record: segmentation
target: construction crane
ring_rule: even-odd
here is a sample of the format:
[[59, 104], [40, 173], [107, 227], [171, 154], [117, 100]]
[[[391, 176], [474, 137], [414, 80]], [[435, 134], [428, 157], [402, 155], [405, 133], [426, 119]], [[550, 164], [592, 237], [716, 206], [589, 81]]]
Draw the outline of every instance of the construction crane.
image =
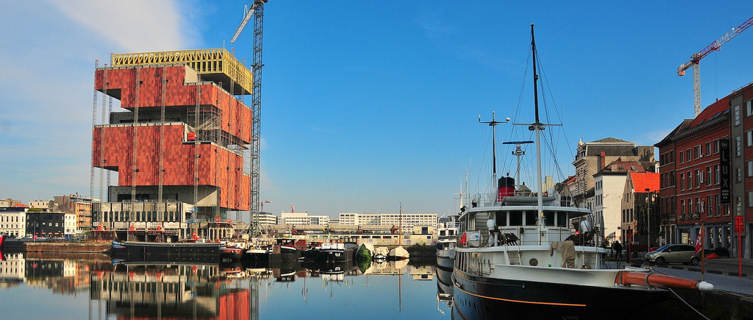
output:
[[250, 188], [249, 211], [250, 215], [249, 228], [249, 233], [253, 236], [258, 230], [257, 226], [258, 222], [257, 216], [260, 208], [260, 127], [262, 72], [263, 17], [264, 5], [268, 0], [253, 0], [251, 6], [244, 8], [245, 13], [242, 21], [236, 30], [230, 42], [234, 43], [242, 32], [253, 16], [253, 39], [252, 62], [253, 85], [252, 96], [252, 136], [250, 148], [250, 154], [249, 165], [251, 177], [250, 182]]
[[693, 68], [694, 109], [694, 114], [697, 118], [701, 110], [700, 85], [700, 68], [699, 64], [701, 59], [713, 52], [720, 49], [722, 45], [729, 41], [753, 25], [753, 17], [751, 17], [735, 28], [725, 34], [720, 38], [716, 40], [698, 52], [692, 55], [688, 61], [679, 66], [677, 72], [679, 76], [684, 76], [686, 70], [692, 66]]

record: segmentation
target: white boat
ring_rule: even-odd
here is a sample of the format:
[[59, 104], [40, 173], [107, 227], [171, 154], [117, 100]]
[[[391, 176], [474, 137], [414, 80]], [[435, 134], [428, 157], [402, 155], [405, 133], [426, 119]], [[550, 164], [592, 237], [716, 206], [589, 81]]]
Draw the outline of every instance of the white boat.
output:
[[386, 259], [388, 254], [389, 254], [389, 249], [386, 247], [376, 247], [374, 251], [374, 257], [373, 255], [374, 260], [384, 260]]
[[436, 246], [437, 265], [442, 268], [451, 270], [453, 266], [455, 257], [455, 250], [457, 239], [457, 229], [455, 225], [455, 220], [452, 216], [449, 222], [442, 223], [438, 229], [438, 238]]
[[401, 260], [408, 259], [410, 255], [409, 254], [407, 250], [406, 250], [401, 246], [397, 246], [389, 251], [388, 258], [394, 260]]
[[[559, 317], [578, 316], [592, 317], [596, 314], [614, 315], [627, 309], [641, 308], [669, 297], [667, 288], [677, 287], [710, 291], [714, 287], [707, 282], [669, 277], [639, 268], [616, 268], [606, 265], [603, 258], [607, 250], [593, 244], [576, 243], [580, 232], [587, 232], [586, 239], [604, 238], [595, 229], [585, 228], [577, 232], [570, 225], [570, 220], [590, 214], [589, 209], [561, 206], [555, 197], [542, 195], [540, 131], [547, 125], [539, 121], [537, 98], [535, 122], [528, 126], [536, 135], [538, 192], [533, 196], [515, 196], [515, 180], [507, 176], [498, 180], [494, 171], [493, 176], [497, 188], [486, 198], [479, 197], [472, 201], [470, 208], [463, 209], [459, 221], [459, 239], [453, 272], [455, 306], [458, 312], [468, 318], [487, 318], [503, 314], [543, 313], [542, 317], [552, 316], [551, 312]], [[531, 25], [534, 89], [538, 78], [536, 71], [536, 48]], [[493, 126], [499, 123], [492, 119], [488, 124]], [[494, 162], [491, 168], [496, 168], [496, 159], [493, 155]]]

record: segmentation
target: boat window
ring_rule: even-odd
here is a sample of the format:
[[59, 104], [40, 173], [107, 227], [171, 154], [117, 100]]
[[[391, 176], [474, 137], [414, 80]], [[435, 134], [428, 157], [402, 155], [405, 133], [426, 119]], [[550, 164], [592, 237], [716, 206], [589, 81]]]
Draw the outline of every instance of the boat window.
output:
[[522, 213], [520, 212], [510, 212], [509, 215], [509, 225], [512, 226], [519, 226], [523, 225], [522, 220]]
[[537, 212], [526, 212], [525, 217], [525, 225], [530, 226], [531, 226], [537, 225]]
[[567, 225], [567, 213], [565, 212], [557, 212], [557, 216], [556, 225], [559, 227], [566, 227]]
[[553, 212], [544, 212], [545, 224], [547, 226], [554, 226], [555, 224], [555, 213]]
[[499, 226], [507, 226], [507, 222], [506, 217], [507, 212], [496, 212], [496, 225]]
[[476, 215], [474, 212], [473, 214], [469, 214], [468, 222], [468, 226], [467, 230], [472, 231], [476, 230]]

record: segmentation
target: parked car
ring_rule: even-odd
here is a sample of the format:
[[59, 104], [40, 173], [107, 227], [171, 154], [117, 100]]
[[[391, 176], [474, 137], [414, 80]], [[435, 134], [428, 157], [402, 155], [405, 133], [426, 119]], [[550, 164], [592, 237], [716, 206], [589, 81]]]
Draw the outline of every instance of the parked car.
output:
[[[705, 249], [704, 252], [704, 258], [708, 260], [716, 259], [721, 258], [729, 258], [730, 254], [728, 249], [723, 247], [718, 247], [720, 248], [712, 249]], [[701, 255], [699, 253], [697, 256]]]
[[698, 264], [699, 259], [695, 254], [695, 248], [693, 245], [685, 244], [668, 244], [645, 254], [645, 259], [650, 263], [655, 263], [660, 265], [668, 263], [683, 263]]

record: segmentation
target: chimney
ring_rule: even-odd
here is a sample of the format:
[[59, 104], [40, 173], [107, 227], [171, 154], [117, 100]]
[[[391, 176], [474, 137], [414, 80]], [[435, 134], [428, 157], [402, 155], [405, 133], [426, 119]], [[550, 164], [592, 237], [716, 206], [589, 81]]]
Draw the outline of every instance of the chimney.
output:
[[600, 166], [599, 168], [600, 170], [605, 168], [606, 164], [606, 155], [604, 151], [603, 151], [601, 152], [600, 153]]

